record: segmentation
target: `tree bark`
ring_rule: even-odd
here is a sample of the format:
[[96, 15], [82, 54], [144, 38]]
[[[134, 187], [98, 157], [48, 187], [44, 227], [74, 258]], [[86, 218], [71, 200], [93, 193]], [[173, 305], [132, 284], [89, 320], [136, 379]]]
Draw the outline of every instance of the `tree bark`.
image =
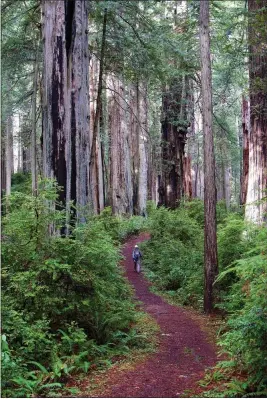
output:
[[55, 178], [62, 188], [59, 194], [59, 199], [67, 209], [67, 223], [69, 213], [70, 199], [76, 206], [76, 220], [81, 223], [85, 222], [85, 215], [88, 210], [89, 194], [89, 113], [88, 76], [89, 69], [88, 46], [88, 8], [86, 0], [70, 0], [58, 1], [46, 0], [42, 2], [43, 8], [44, 65], [43, 118], [43, 164], [45, 177]]
[[211, 314], [213, 307], [213, 285], [218, 272], [217, 249], [216, 224], [216, 200], [215, 177], [215, 165], [214, 148], [212, 128], [212, 99], [211, 76], [210, 46], [209, 27], [209, 0], [202, 0], [200, 3], [200, 17], [199, 21], [200, 27], [201, 72], [201, 81], [202, 93], [203, 115], [204, 141], [204, 201], [205, 223], [205, 243], [204, 247], [205, 257], [204, 261], [205, 263], [204, 311]]
[[266, 196], [267, 184], [267, 92], [266, 84], [267, 76], [267, 28], [266, 24], [267, 14], [266, 0], [248, 0], [249, 22], [248, 37], [250, 54], [249, 61], [250, 101], [250, 123], [249, 146], [249, 169], [248, 184], [245, 215], [246, 219], [258, 223], [266, 222], [267, 218], [267, 200]]
[[1, 146], [1, 194], [4, 194], [6, 190], [6, 155], [5, 150], [6, 152], [5, 146], [2, 139]]
[[19, 113], [18, 118], [19, 122], [18, 133], [17, 146], [18, 144], [18, 163], [17, 170], [18, 172], [22, 172], [22, 154], [21, 131], [21, 116]]
[[92, 145], [90, 153], [90, 180], [93, 193], [93, 201], [95, 213], [99, 213], [104, 207], [104, 184], [103, 180], [102, 159], [102, 153], [101, 148], [99, 131], [102, 108], [102, 98], [103, 80], [104, 68], [105, 46], [106, 35], [107, 15], [107, 10], [106, 7], [104, 11], [103, 24], [102, 39], [100, 60], [99, 69], [98, 86], [96, 104], [96, 111], [95, 111], [93, 128]]
[[183, 189], [184, 195], [189, 201], [192, 197], [192, 183], [191, 164], [191, 159], [188, 155], [184, 157], [183, 162], [183, 172], [184, 170], [183, 179], [184, 177], [183, 184]]
[[89, 127], [90, 120], [89, 105], [89, 64], [88, 41], [88, 0], [65, 1], [66, 13], [66, 34], [67, 56], [68, 80], [68, 87], [71, 92], [69, 96], [70, 106], [71, 112], [70, 116], [71, 138], [71, 175], [70, 192], [71, 200], [76, 204], [77, 212], [76, 219], [78, 223], [85, 223], [86, 219], [86, 215], [89, 209], [90, 190], [89, 173], [89, 162], [90, 158], [89, 137], [90, 132]]
[[164, 205], [173, 209], [177, 207], [183, 195], [183, 188], [184, 172], [183, 167], [184, 151], [188, 124], [187, 124], [185, 108], [186, 95], [185, 88], [185, 78], [183, 77], [180, 81], [176, 80], [170, 86], [166, 88], [163, 98], [163, 108], [162, 137], [162, 148], [163, 172], [161, 184], [162, 184], [162, 193], [164, 190]]
[[138, 132], [139, 154], [138, 153], [139, 161], [139, 165], [138, 188], [138, 214], [144, 216], [146, 215], [147, 189], [147, 185], [148, 183], [147, 179], [148, 169], [148, 165], [146, 145], [147, 141], [148, 119], [147, 91], [146, 85], [142, 85], [142, 89], [139, 93], [138, 116]]
[[32, 106], [32, 121], [31, 142], [31, 166], [32, 188], [32, 193], [33, 195], [37, 195], [38, 186], [37, 175], [37, 166], [36, 145], [36, 104], [37, 94], [38, 72], [38, 51], [39, 51], [38, 47], [39, 47], [37, 42], [36, 57], [34, 65], [34, 78], [33, 85]]
[[45, 177], [55, 179], [61, 188], [59, 195], [59, 200], [65, 205], [70, 201], [70, 168], [71, 162], [70, 139], [69, 106], [67, 84], [67, 62], [66, 49], [67, 45], [65, 25], [65, 1], [58, 1], [46, 0], [42, 2], [43, 8], [43, 30], [44, 52], [44, 63], [43, 82], [44, 86], [43, 95], [43, 171]]
[[242, 101], [242, 143], [243, 151], [241, 177], [241, 198], [240, 196], [241, 201], [240, 202], [243, 206], [246, 202], [248, 186], [249, 163], [249, 129], [250, 131], [249, 122], [249, 102], [243, 96]]
[[139, 170], [139, 166], [140, 167], [139, 163], [140, 159], [139, 148], [140, 147], [139, 142], [140, 134], [139, 136], [140, 106], [140, 99], [139, 84], [138, 82], [132, 87], [130, 91], [131, 95], [131, 104], [130, 123], [130, 127], [131, 141], [130, 145], [131, 149], [131, 168], [132, 174], [133, 196], [133, 210], [136, 215], [139, 213], [138, 200]]
[[110, 195], [112, 210], [113, 214], [132, 214], [133, 208], [133, 199], [131, 168], [130, 149], [130, 139], [125, 110], [125, 104], [123, 100], [125, 93], [125, 88], [122, 81], [120, 79], [112, 77], [109, 81], [109, 87], [111, 87], [113, 94], [109, 102], [109, 114], [110, 122], [109, 126], [110, 130], [110, 162]]
[[12, 145], [13, 139], [12, 141], [13, 129], [13, 124], [12, 117], [10, 114], [7, 119], [6, 132], [6, 144], [5, 148], [6, 158], [6, 177], [5, 181], [6, 185], [5, 190], [6, 195], [9, 196], [11, 193], [11, 184], [12, 164], [12, 155], [13, 157]]

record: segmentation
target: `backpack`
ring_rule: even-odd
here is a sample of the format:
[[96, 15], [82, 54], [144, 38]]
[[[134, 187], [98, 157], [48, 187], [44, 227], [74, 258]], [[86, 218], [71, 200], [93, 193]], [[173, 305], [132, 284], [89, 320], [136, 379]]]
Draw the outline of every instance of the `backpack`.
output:
[[139, 250], [135, 250], [134, 253], [134, 261], [136, 261], [137, 262], [140, 256], [140, 251]]

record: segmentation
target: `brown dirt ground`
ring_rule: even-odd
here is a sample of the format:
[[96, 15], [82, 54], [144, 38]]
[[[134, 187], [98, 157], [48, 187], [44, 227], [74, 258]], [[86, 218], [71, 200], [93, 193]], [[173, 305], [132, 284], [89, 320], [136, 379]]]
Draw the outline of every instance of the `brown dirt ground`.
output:
[[[115, 365], [106, 372], [96, 378], [96, 384], [100, 383], [99, 389], [90, 390], [90, 397], [121, 398], [172, 398], [182, 396], [184, 391], [192, 390], [197, 392], [197, 383], [204, 375], [206, 369], [215, 365], [217, 360], [216, 349], [209, 334], [205, 330], [205, 318], [197, 317], [195, 313], [180, 307], [170, 305], [161, 298], [149, 291], [149, 282], [133, 271], [132, 250], [135, 244], [149, 238], [148, 234], [142, 234], [141, 236], [129, 239], [124, 246], [123, 251], [125, 258], [124, 264], [126, 271], [126, 275], [135, 290], [135, 296], [137, 300], [142, 302], [144, 311], [150, 314], [160, 326], [160, 341], [157, 353], [153, 354], [129, 368], [124, 368]], [[82, 384], [86, 392], [85, 380]], [[207, 318], [207, 325], [210, 320]]]

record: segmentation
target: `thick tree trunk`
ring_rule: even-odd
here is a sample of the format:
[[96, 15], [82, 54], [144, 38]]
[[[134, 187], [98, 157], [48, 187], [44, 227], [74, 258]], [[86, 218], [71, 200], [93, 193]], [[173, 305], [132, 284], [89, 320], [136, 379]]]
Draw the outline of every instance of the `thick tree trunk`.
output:
[[175, 208], [178, 206], [183, 194], [183, 188], [184, 172], [183, 168], [184, 162], [184, 149], [185, 147], [188, 124], [186, 112], [186, 99], [188, 94], [187, 89], [187, 78], [183, 77], [181, 81], [174, 81], [170, 87], [171, 88], [167, 88], [163, 97], [163, 108], [162, 137], [163, 146], [162, 153], [163, 168], [162, 172], [161, 191], [164, 192], [164, 204], [166, 207]]
[[43, 82], [44, 86], [43, 95], [43, 171], [45, 177], [56, 179], [57, 182], [61, 189], [59, 193], [59, 199], [64, 205], [70, 201], [70, 182], [71, 160], [70, 139], [69, 106], [67, 84], [67, 63], [66, 48], [67, 46], [65, 24], [65, 1], [58, 1], [46, 0], [42, 2], [43, 8], [43, 30], [44, 52], [44, 63]]
[[6, 132], [6, 143], [5, 147], [6, 161], [6, 175], [5, 184], [6, 182], [5, 192], [7, 196], [11, 194], [11, 179], [12, 169], [13, 147], [12, 149], [13, 142], [12, 138], [13, 134], [13, 124], [12, 117], [10, 114], [7, 119]]
[[216, 200], [215, 177], [215, 165], [214, 148], [212, 128], [212, 100], [211, 77], [210, 47], [209, 26], [209, 0], [202, 0], [200, 3], [200, 37], [201, 59], [201, 79], [202, 93], [203, 115], [204, 139], [204, 201], [205, 223], [205, 244], [204, 248], [205, 256], [205, 276], [204, 299], [204, 312], [211, 313], [213, 306], [213, 285], [218, 272], [217, 249], [216, 224]]
[[84, 0], [66, 1], [66, 35], [67, 57], [68, 79], [68, 87], [71, 92], [69, 96], [71, 113], [70, 117], [71, 137], [71, 154], [72, 158], [71, 167], [71, 177], [70, 192], [71, 198], [77, 206], [77, 219], [78, 223], [84, 223], [86, 219], [86, 212], [88, 212], [88, 207], [90, 195], [89, 190], [89, 124], [90, 120], [89, 105], [89, 64], [88, 41], [88, 1]]
[[102, 96], [103, 80], [104, 68], [105, 46], [106, 35], [107, 15], [107, 8], [104, 11], [103, 25], [102, 40], [100, 61], [99, 68], [98, 86], [96, 102], [96, 111], [95, 111], [93, 127], [92, 145], [90, 153], [90, 184], [93, 189], [92, 191], [93, 197], [93, 202], [95, 213], [99, 213], [104, 207], [104, 184], [103, 180], [102, 159], [102, 154], [101, 147], [99, 129], [100, 131], [100, 124], [102, 109]]
[[59, 199], [66, 207], [68, 216], [70, 199], [76, 205], [78, 222], [84, 222], [89, 200], [89, 117], [88, 72], [89, 68], [88, 47], [88, 12], [86, 0], [68, 1], [60, 1], [44, 0], [43, 5], [44, 68], [43, 117], [43, 159], [44, 175], [55, 179], [62, 188], [59, 194]]
[[33, 195], [37, 195], [38, 184], [37, 177], [37, 165], [36, 144], [36, 104], [37, 94], [38, 72], [38, 45], [37, 43], [36, 58], [34, 66], [34, 77], [33, 86], [32, 107], [32, 116], [31, 114], [32, 120], [31, 142], [31, 167], [32, 187], [32, 193]]
[[240, 197], [241, 201], [240, 201], [243, 206], [246, 202], [248, 186], [249, 161], [249, 133], [250, 129], [249, 124], [250, 120], [249, 115], [249, 102], [243, 96], [242, 103], [242, 130], [243, 158], [242, 162], [241, 183], [241, 195]]
[[133, 208], [132, 198], [133, 194], [132, 190], [130, 152], [130, 143], [129, 130], [127, 124], [125, 109], [125, 104], [123, 100], [126, 92], [122, 82], [118, 78], [110, 78], [109, 86], [112, 90], [112, 96], [110, 99], [109, 107], [110, 123], [110, 195], [113, 214], [132, 214]]
[[267, 9], [265, 0], [248, 0], [249, 20], [249, 26], [248, 35], [250, 55], [249, 62], [250, 98], [250, 123], [249, 146], [249, 168], [248, 183], [246, 203], [246, 219], [257, 223], [261, 223], [267, 220], [267, 200], [266, 196], [267, 184], [267, 93], [266, 85], [267, 73], [267, 31], [266, 22]]

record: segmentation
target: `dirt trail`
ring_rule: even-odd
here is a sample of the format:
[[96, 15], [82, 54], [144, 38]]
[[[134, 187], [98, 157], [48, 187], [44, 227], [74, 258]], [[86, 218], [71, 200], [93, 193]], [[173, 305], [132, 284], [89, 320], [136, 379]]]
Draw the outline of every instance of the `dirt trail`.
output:
[[133, 246], [149, 237], [144, 234], [136, 238], [131, 239], [124, 245], [123, 254], [126, 258], [124, 262], [128, 279], [135, 289], [137, 299], [143, 302], [144, 310], [150, 314], [155, 318], [161, 329], [160, 336], [161, 338], [158, 352], [150, 356], [148, 360], [144, 362], [133, 371], [127, 371], [117, 374], [111, 370], [110, 381], [108, 388], [103, 391], [99, 397], [125, 397], [145, 398], [155, 397], [162, 398], [167, 397], [169, 398], [181, 396], [184, 390], [192, 388], [197, 381], [203, 377], [204, 371], [207, 367], [213, 366], [216, 362], [216, 355], [215, 350], [208, 341], [205, 334], [196, 323], [191, 318], [189, 313], [185, 310], [168, 304], [158, 296], [149, 291], [149, 283], [143, 279], [142, 273], [139, 275], [133, 271], [133, 264], [131, 255]]

